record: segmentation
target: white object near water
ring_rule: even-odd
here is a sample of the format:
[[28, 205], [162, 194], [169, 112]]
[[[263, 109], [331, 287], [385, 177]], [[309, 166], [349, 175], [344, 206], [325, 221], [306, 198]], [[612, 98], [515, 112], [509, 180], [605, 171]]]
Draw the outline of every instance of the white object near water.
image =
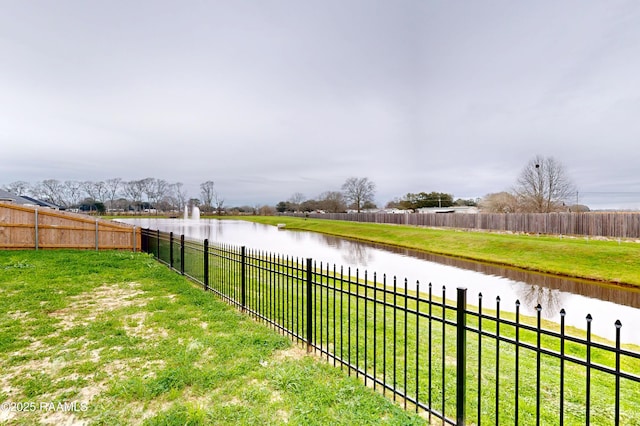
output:
[[286, 226], [286, 224], [284, 223], [278, 223], [277, 226], [278, 229], [284, 229]]
[[199, 220], [200, 218], [200, 212], [199, 207], [195, 206], [192, 209], [192, 214], [191, 216], [192, 220]]

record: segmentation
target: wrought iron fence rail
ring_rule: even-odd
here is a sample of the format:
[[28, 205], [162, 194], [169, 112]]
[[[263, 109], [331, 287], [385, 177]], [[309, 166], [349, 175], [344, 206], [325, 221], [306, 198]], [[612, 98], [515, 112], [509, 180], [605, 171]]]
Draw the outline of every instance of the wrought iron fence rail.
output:
[[[401, 308], [403, 312], [406, 312], [411, 315], [418, 316], [422, 318], [430, 318], [439, 322], [443, 322], [448, 325], [456, 326], [458, 324], [455, 321], [435, 316], [425, 312], [399, 305], [396, 303], [386, 301], [357, 292], [331, 286], [321, 282], [314, 282], [315, 286], [319, 288], [331, 290], [335, 293], [344, 294], [348, 296], [353, 296], [365, 302], [369, 302], [374, 303], [382, 307], [392, 308], [394, 309]], [[425, 304], [430, 303], [434, 306], [441, 308], [445, 305], [447, 309], [455, 310], [455, 306], [451, 305], [447, 305], [437, 302], [430, 302], [428, 299], [412, 297], [408, 297], [407, 300], [410, 300], [424, 302]], [[393, 294], [393, 290], [389, 290], [388, 293]], [[404, 293], [401, 293], [401, 296], [404, 300]], [[378, 291], [382, 291], [380, 288]]]
[[[472, 327], [466, 327], [466, 330], [507, 343], [519, 348], [527, 349], [539, 354], [553, 357], [563, 361], [567, 361], [584, 367], [588, 367], [598, 371], [618, 376], [625, 379], [640, 382], [640, 376], [617, 370], [614, 368], [592, 362], [576, 357], [568, 355], [529, 343], [523, 342], [516, 339], [503, 336], [496, 336], [496, 334], [478, 330]], [[621, 350], [613, 352], [623, 355], [629, 354], [632, 358], [638, 358], [638, 354]]]
[[[585, 340], [574, 336], [526, 324], [505, 319], [498, 319], [500, 324], [512, 327], [516, 329], [533, 332], [540, 335], [541, 338], [545, 336], [556, 339], [559, 345], [565, 345], [571, 343], [580, 345], [591, 350], [599, 350], [635, 359], [640, 363], [640, 353], [633, 352], [629, 350], [619, 347], [619, 343], [615, 347], [589, 339]], [[613, 374], [620, 374], [620, 376], [631, 380], [640, 382], [640, 376], [622, 372], [618, 373], [611, 367], [594, 363], [589, 363], [585, 360], [556, 351], [542, 347], [540, 348], [533, 343], [529, 343], [521, 340], [516, 337], [511, 337], [481, 329], [473, 326], [467, 325], [466, 329], [474, 333], [497, 340], [522, 348], [531, 350], [546, 355], [584, 366], [589, 366], [601, 371]], [[492, 317], [485, 314], [480, 315], [471, 311], [467, 311], [467, 315], [474, 316], [483, 318], [494, 323], [496, 322], [496, 317]]]

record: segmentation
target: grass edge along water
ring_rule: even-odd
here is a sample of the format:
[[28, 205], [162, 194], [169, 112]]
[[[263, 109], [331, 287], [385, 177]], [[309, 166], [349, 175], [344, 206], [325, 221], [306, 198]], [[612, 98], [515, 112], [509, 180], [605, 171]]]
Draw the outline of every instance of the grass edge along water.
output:
[[232, 219], [251, 221], [270, 225], [285, 224], [288, 229], [312, 231], [370, 242], [391, 245], [470, 260], [589, 280], [596, 282], [640, 288], [640, 244], [634, 240], [618, 240], [563, 236], [515, 234], [420, 227], [411, 226], [353, 222], [280, 216], [240, 216]]

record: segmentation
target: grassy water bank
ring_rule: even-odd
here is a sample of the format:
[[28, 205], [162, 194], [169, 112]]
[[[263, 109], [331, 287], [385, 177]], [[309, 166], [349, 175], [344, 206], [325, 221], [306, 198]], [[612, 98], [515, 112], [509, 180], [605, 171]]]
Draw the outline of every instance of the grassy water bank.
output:
[[640, 287], [640, 244], [634, 241], [617, 241], [578, 237], [519, 235], [444, 229], [423, 228], [410, 226], [364, 223], [340, 221], [268, 216], [243, 216], [238, 219], [273, 225], [284, 223], [288, 229], [305, 230], [377, 243], [387, 244], [472, 260], [510, 266], [535, 271], [635, 287]]
[[0, 251], [0, 405], [0, 422], [11, 425], [34, 424], [164, 424], [344, 424], [421, 424], [424, 420], [409, 413], [336, 369], [305, 354], [286, 338], [233, 309], [146, 255], [120, 252], [42, 251]]

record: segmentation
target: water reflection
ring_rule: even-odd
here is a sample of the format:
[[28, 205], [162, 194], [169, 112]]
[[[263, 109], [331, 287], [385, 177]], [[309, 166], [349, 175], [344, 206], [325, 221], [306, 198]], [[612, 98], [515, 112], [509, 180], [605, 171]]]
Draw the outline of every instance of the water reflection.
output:
[[319, 263], [349, 267], [360, 270], [361, 276], [366, 269], [371, 277], [375, 271], [380, 282], [385, 273], [389, 284], [395, 275], [400, 285], [407, 277], [409, 289], [415, 289], [416, 282], [421, 282], [421, 291], [431, 282], [434, 295], [442, 295], [442, 288], [446, 286], [448, 299], [455, 299], [455, 289], [462, 286], [468, 288], [468, 303], [478, 306], [478, 294], [483, 294], [483, 308], [495, 309], [496, 297], [500, 297], [500, 310], [514, 312], [517, 299], [521, 304], [520, 308], [523, 315], [536, 315], [536, 305], [541, 304], [543, 318], [559, 322], [559, 310], [566, 309], [566, 325], [585, 330], [587, 313], [593, 316], [592, 329], [594, 334], [611, 339], [615, 337], [615, 321], [620, 319], [623, 324], [621, 331], [623, 342], [640, 344], [640, 333], [633, 331], [633, 325], [640, 323], [640, 290], [604, 285], [588, 281], [531, 272], [519, 269], [475, 262], [402, 248], [372, 244], [317, 233], [286, 230], [279, 230], [273, 226], [241, 221], [158, 219], [125, 220], [145, 228], [158, 229], [200, 240], [208, 238], [210, 242], [219, 242], [303, 258], [310, 257]]
[[[559, 311], [563, 306], [563, 294], [568, 293], [575, 294], [636, 308], [640, 308], [640, 291], [634, 288], [629, 288], [590, 281], [528, 271], [521, 269], [478, 262], [474, 262], [458, 258], [438, 255], [409, 249], [372, 244], [373, 247], [385, 249], [403, 256], [418, 258], [428, 261], [473, 271], [486, 275], [505, 278], [519, 283], [528, 284], [515, 291], [520, 295], [520, 301], [535, 306], [539, 303], [543, 307], [543, 311]], [[329, 239], [336, 238], [329, 235]]]
[[358, 265], [363, 268], [368, 269], [374, 257], [369, 247], [361, 242], [358, 242], [321, 234], [320, 240], [323, 240], [328, 246], [340, 251], [342, 254], [343, 263], [350, 265]]

